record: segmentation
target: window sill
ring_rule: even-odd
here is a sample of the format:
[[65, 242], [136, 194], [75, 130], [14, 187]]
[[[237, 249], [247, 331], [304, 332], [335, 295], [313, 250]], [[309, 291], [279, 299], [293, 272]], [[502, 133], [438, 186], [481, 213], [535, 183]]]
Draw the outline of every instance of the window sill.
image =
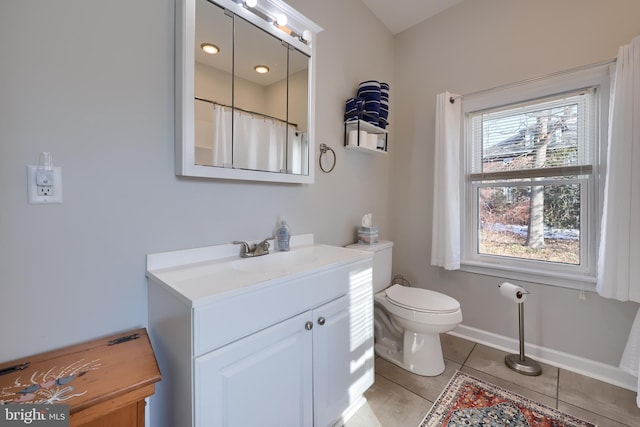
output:
[[589, 275], [569, 274], [559, 272], [535, 270], [503, 265], [499, 265], [475, 261], [468, 261], [462, 261], [460, 270], [467, 272], [500, 278], [554, 286], [559, 287], [595, 292], [595, 277]]

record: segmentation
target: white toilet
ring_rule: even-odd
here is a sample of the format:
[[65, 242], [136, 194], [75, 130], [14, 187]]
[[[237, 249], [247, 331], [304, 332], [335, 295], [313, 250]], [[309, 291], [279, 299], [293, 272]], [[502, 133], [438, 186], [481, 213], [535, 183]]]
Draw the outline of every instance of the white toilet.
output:
[[438, 292], [391, 283], [392, 248], [393, 242], [381, 241], [376, 244], [369, 245], [357, 244], [348, 246], [354, 249], [374, 251], [373, 272], [375, 334], [375, 352], [381, 357], [411, 372], [425, 376], [435, 376], [441, 374], [445, 369], [439, 334], [452, 330], [462, 322], [462, 315], [459, 302], [453, 298]]

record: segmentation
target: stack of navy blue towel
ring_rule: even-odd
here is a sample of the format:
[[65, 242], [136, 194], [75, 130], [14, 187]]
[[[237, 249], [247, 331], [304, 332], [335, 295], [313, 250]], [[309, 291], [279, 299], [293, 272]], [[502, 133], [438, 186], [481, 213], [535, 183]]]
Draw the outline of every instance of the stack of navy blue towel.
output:
[[378, 124], [381, 128], [385, 129], [388, 123], [389, 105], [389, 83], [380, 83], [381, 89], [381, 97], [379, 115], [379, 120]]
[[372, 80], [360, 83], [357, 92], [357, 97], [364, 100], [364, 111], [363, 120], [364, 120], [377, 126], [379, 119], [380, 104], [381, 98], [381, 87], [380, 82]]
[[389, 84], [372, 80], [361, 82], [358, 88], [356, 97], [347, 99], [345, 107], [345, 121], [352, 120], [361, 119], [385, 129], [388, 123], [389, 105]]
[[364, 99], [360, 98], [350, 98], [346, 101], [345, 112], [345, 121], [351, 120], [355, 120], [362, 117], [364, 110]]

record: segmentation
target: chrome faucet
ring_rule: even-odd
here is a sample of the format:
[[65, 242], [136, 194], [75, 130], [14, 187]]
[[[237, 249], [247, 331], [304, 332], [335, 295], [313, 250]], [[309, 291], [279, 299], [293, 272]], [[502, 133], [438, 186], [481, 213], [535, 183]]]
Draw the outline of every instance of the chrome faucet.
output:
[[240, 250], [240, 257], [245, 258], [266, 255], [269, 253], [269, 249], [270, 245], [267, 238], [259, 243], [251, 247], [247, 242], [243, 241], [234, 241], [233, 244], [237, 244], [241, 245]]
[[240, 252], [240, 256], [244, 258], [250, 256], [251, 250], [248, 243], [244, 241], [233, 241], [233, 244], [239, 244], [241, 245]]
[[269, 254], [269, 249], [270, 245], [267, 239], [264, 239], [264, 240], [257, 244], [253, 250], [254, 256], [259, 256]]

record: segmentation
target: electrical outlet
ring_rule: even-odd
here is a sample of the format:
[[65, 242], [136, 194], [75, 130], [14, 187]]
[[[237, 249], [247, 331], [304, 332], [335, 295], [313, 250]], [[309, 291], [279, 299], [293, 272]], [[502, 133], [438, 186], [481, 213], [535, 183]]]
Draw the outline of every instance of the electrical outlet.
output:
[[38, 168], [37, 166], [29, 165], [27, 168], [28, 202], [31, 204], [58, 204], [62, 203], [62, 179], [60, 167], [54, 167], [49, 172]]
[[53, 186], [44, 186], [38, 185], [37, 188], [37, 195], [40, 196], [52, 196], [53, 194], [53, 190], [52, 192]]
[[49, 197], [53, 196], [54, 176], [54, 170], [48, 171], [40, 170], [36, 170], [36, 177], [37, 195], [40, 196]]

